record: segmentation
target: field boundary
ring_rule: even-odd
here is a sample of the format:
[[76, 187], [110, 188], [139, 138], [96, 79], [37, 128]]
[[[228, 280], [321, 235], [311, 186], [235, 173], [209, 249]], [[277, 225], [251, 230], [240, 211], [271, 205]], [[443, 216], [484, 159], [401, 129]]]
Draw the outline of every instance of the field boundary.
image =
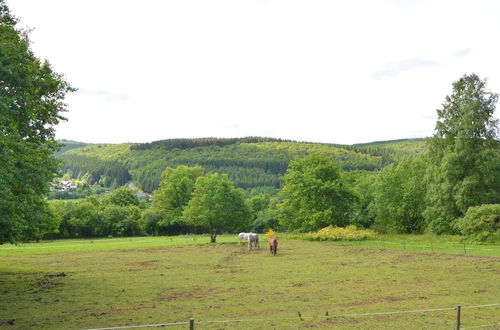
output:
[[[368, 313], [352, 313], [337, 315], [327, 315], [320, 317], [310, 317], [302, 316], [300, 312], [297, 312], [297, 316], [294, 317], [278, 318], [246, 319], [210, 320], [200, 320], [195, 322], [198, 324], [221, 323], [231, 323], [254, 322], [270, 321], [293, 320], [303, 321], [306, 319], [314, 320], [329, 319], [344, 317], [358, 317], [382, 315], [391, 315], [415, 313], [421, 313], [456, 310], [456, 325], [455, 329], [469, 329], [489, 327], [500, 325], [500, 322], [488, 324], [465, 327], [461, 327], [461, 310], [468, 309], [495, 307], [500, 306], [500, 303], [492, 303], [494, 304], [489, 304], [466, 306], [460, 306], [428, 309], [424, 309], [400, 311], [372, 312]], [[190, 325], [190, 329], [194, 329], [195, 319], [191, 317], [190, 321], [155, 324], [139, 325], [123, 326], [99, 328], [89, 328], [83, 330], [104, 330], [127, 329], [153, 327], [164, 327], [171, 326]]]

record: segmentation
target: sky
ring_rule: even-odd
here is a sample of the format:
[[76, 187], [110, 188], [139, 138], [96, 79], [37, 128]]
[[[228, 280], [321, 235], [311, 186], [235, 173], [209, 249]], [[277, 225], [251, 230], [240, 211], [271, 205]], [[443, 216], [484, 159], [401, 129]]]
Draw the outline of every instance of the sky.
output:
[[265, 136], [302, 141], [349, 144], [397, 139], [426, 137], [433, 135], [439, 109], [452, 88], [452, 83], [465, 74], [474, 73], [487, 80], [489, 90], [500, 94], [500, 1], [380, 0], [325, 1], [263, 0], [144, 0], [140, 1], [118, 0], [5, 0], [13, 14], [20, 19], [20, 26], [32, 28], [30, 38], [35, 55], [50, 62], [78, 91], [67, 95], [67, 121], [57, 125], [56, 138], [92, 143], [146, 142], [172, 138]]

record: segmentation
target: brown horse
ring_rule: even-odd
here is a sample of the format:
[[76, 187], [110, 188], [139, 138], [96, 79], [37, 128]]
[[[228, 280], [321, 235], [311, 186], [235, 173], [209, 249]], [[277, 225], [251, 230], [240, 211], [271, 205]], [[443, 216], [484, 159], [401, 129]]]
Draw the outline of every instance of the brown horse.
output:
[[277, 253], [278, 241], [274, 238], [272, 238], [268, 240], [269, 245], [270, 249], [270, 253], [275, 256]]

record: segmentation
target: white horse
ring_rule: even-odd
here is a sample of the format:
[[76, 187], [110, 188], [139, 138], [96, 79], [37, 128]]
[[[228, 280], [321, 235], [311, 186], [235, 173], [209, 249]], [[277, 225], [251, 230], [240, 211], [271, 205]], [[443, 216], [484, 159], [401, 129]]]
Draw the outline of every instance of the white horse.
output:
[[259, 238], [257, 234], [253, 233], [247, 233], [241, 232], [243, 233], [239, 233], [239, 241], [241, 241], [241, 239], [248, 240], [248, 248], [249, 250], [252, 248], [252, 244], [254, 247], [258, 247], [259, 245]]

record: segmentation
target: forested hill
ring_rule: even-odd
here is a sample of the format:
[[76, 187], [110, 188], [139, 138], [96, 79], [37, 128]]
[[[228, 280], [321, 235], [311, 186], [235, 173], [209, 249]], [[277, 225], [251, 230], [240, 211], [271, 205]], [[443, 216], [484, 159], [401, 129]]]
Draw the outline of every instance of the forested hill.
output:
[[313, 153], [321, 153], [331, 155], [346, 170], [360, 170], [375, 171], [407, 154], [418, 154], [426, 149], [425, 140], [403, 140], [357, 145], [341, 145], [318, 143], [297, 142], [271, 138], [247, 137], [225, 139], [213, 138], [191, 139], [172, 139], [140, 144], [86, 144], [75, 142], [61, 141], [67, 145], [57, 155], [63, 162], [62, 169], [63, 173], [70, 173], [73, 178], [82, 178], [90, 184], [99, 183], [104, 186], [122, 185], [131, 180], [146, 192], [151, 192], [158, 187], [162, 172], [168, 167], [200, 165], [209, 172], [227, 173], [236, 186], [243, 188], [250, 188], [264, 186], [281, 187], [282, 178], [291, 160]]

